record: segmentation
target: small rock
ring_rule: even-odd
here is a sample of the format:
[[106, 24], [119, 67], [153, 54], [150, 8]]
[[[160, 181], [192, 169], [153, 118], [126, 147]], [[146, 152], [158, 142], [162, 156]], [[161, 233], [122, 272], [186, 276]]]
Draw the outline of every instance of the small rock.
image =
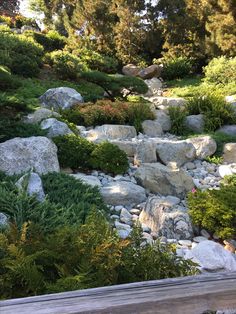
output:
[[210, 239], [211, 237], [209, 233], [204, 229], [203, 228], [200, 232], [201, 235], [207, 239]]
[[203, 236], [197, 236], [193, 238], [193, 241], [197, 243], [199, 243], [207, 240], [209, 239]]
[[42, 181], [40, 177], [37, 173], [31, 172], [27, 174], [26, 174], [19, 179], [16, 183], [16, 186], [21, 190], [26, 189], [26, 191], [29, 196], [33, 196], [34, 195], [39, 202], [43, 202], [45, 199], [45, 193], [44, 193]]

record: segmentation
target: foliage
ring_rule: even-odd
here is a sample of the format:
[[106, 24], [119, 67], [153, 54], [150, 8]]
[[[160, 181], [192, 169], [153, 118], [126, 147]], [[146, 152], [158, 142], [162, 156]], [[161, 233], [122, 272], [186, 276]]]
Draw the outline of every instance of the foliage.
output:
[[0, 89], [1, 91], [5, 91], [11, 89], [17, 89], [21, 84], [20, 80], [16, 77], [12, 75], [11, 74], [7, 69], [1, 66], [0, 67]]
[[103, 143], [98, 144], [91, 154], [91, 161], [92, 167], [93, 167], [102, 171], [105, 172], [111, 173], [115, 175], [124, 173], [128, 170], [129, 166], [129, 164], [127, 156], [125, 152], [123, 151], [117, 146], [111, 143], [107, 142], [103, 142]]
[[189, 213], [193, 222], [195, 225], [206, 229], [213, 234], [214, 233], [218, 236], [223, 239], [228, 238], [236, 238], [236, 215], [235, 211], [236, 197], [236, 189], [235, 180], [231, 180], [229, 185], [222, 185], [220, 190], [215, 190], [199, 191], [192, 193], [188, 194], [188, 199]]
[[13, 119], [4, 117], [0, 119], [0, 142], [3, 142], [10, 139], [17, 137], [25, 137], [23, 138], [34, 136], [46, 136], [46, 131], [41, 129], [39, 125], [37, 124], [27, 124], [22, 122], [17, 119]]
[[47, 32], [49, 33], [44, 34], [40, 32], [33, 32], [32, 35], [35, 41], [37, 42], [44, 47], [45, 52], [51, 52], [57, 50], [61, 50], [65, 47], [67, 38], [63, 36], [61, 36], [58, 32], [51, 30]]
[[[140, 79], [135, 77], [121, 76], [113, 75], [113, 76], [97, 71], [88, 71], [90, 72], [85, 72], [81, 74], [81, 77], [86, 80], [90, 82], [94, 83], [102, 87], [110, 99], [114, 100], [115, 97], [126, 97], [131, 94], [144, 94], [147, 92], [148, 88], [146, 84]], [[124, 94], [124, 90], [125, 88], [126, 92]]]
[[165, 62], [163, 62], [164, 68], [162, 74], [163, 79], [169, 80], [178, 79], [182, 78], [189, 75], [191, 73], [192, 65], [191, 61], [188, 59], [184, 57], [180, 57], [178, 58], [162, 60]]
[[221, 132], [216, 132], [211, 134], [212, 138], [216, 141], [217, 145], [217, 150], [215, 154], [215, 156], [221, 156], [223, 152], [224, 145], [227, 143], [236, 143], [236, 136], [231, 136]]
[[223, 56], [216, 58], [212, 59], [209, 63], [204, 69], [205, 76], [204, 80], [207, 82], [221, 85], [225, 85], [236, 81], [236, 57], [232, 58], [228, 58], [224, 56]]
[[15, 28], [20, 28], [25, 25], [28, 26], [35, 27], [33, 28], [38, 28], [38, 26], [35, 20], [31, 18], [28, 18], [24, 16], [18, 14], [18, 15], [15, 16], [13, 20], [13, 24]]
[[150, 107], [147, 103], [125, 102], [117, 101], [113, 102], [109, 100], [100, 100], [93, 104], [89, 103], [82, 105], [78, 105], [71, 108], [62, 112], [63, 117], [72, 122], [78, 125], [93, 126], [101, 125], [106, 124], [127, 124], [132, 125], [136, 127], [137, 131], [141, 131], [141, 125], [144, 120], [151, 120], [155, 118], [153, 113]]
[[43, 53], [43, 47], [35, 42], [30, 38], [23, 35], [16, 35], [12, 33], [6, 32], [0, 32], [0, 50], [1, 64], [8, 67], [12, 73], [22, 75], [27, 77], [31, 77], [36, 76], [39, 72], [39, 68], [41, 65]]
[[72, 80], [77, 78], [78, 74], [86, 69], [81, 63], [79, 58], [68, 52], [62, 51], [55, 51], [51, 53], [50, 57], [53, 68], [61, 80], [62, 79], [70, 79]]
[[225, 124], [234, 124], [236, 121], [236, 115], [233, 108], [231, 104], [228, 103], [220, 96], [212, 94], [208, 94], [204, 95], [197, 95], [188, 100], [187, 105], [187, 109], [189, 114], [191, 115], [204, 114], [205, 122], [205, 131], [209, 132], [214, 131], [218, 128]]
[[205, 158], [206, 161], [210, 163], [212, 163], [218, 165], [219, 165], [223, 163], [223, 158], [218, 156], [209, 156]]
[[169, 110], [169, 114], [171, 121], [171, 133], [178, 135], [185, 135], [186, 131], [187, 132], [185, 124], [185, 119], [187, 115], [185, 108], [183, 108], [176, 106], [170, 106], [168, 112]]
[[94, 148], [94, 144], [83, 138], [78, 136], [72, 135], [66, 135], [62, 136], [54, 137], [53, 140], [57, 146], [58, 148], [58, 156], [59, 162], [62, 167], [69, 167], [73, 169], [87, 169], [91, 167], [90, 158], [90, 156]]

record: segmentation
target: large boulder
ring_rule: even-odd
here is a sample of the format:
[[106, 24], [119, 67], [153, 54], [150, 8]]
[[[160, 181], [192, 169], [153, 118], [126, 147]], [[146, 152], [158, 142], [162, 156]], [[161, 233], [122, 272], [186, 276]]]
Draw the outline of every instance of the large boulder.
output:
[[156, 108], [161, 109], [168, 109], [170, 107], [174, 106], [181, 107], [185, 106], [186, 102], [186, 100], [182, 98], [166, 97], [154, 97], [152, 101]]
[[136, 152], [137, 147], [137, 143], [132, 141], [126, 140], [110, 140], [111, 143], [116, 145], [127, 154], [128, 157], [134, 157], [134, 156]]
[[156, 120], [161, 126], [164, 132], [165, 131], [170, 131], [171, 129], [171, 121], [170, 117], [166, 112], [165, 110], [155, 110]]
[[99, 179], [98, 178], [98, 177], [92, 175], [88, 175], [81, 173], [77, 173], [75, 174], [71, 174], [75, 179], [80, 180], [84, 183], [93, 187], [98, 186], [96, 187], [101, 187], [102, 185]]
[[192, 131], [196, 133], [203, 133], [204, 129], [204, 124], [205, 126], [204, 120], [204, 116], [203, 114], [200, 114], [196, 115], [190, 115], [186, 117], [185, 122], [185, 126]]
[[218, 129], [217, 131], [223, 133], [227, 135], [234, 136], [236, 136], [236, 125], [224, 125], [224, 126]]
[[50, 119], [43, 120], [40, 125], [41, 129], [43, 130], [47, 130], [47, 137], [52, 138], [57, 136], [70, 134], [74, 134], [70, 129], [66, 123], [56, 120], [58, 119], [52, 118], [48, 118]]
[[225, 176], [234, 175], [236, 174], [236, 163], [228, 165], [220, 165], [219, 167], [219, 171], [218, 169], [220, 177], [224, 178]]
[[140, 73], [141, 68], [136, 66], [132, 64], [128, 64], [128, 65], [123, 66], [122, 71], [123, 74], [128, 76], [132, 76], [134, 77], [138, 76], [139, 71]]
[[23, 121], [26, 123], [32, 124], [36, 124], [39, 123], [43, 120], [52, 117], [60, 117], [60, 114], [54, 111], [50, 110], [46, 108], [41, 108], [32, 113], [28, 114], [24, 119]]
[[0, 170], [4, 172], [9, 175], [25, 173], [31, 169], [40, 174], [51, 172], [58, 172], [60, 171], [57, 155], [57, 147], [52, 141], [45, 137], [30, 137], [28, 138], [16, 138], [12, 139], [0, 144]]
[[157, 162], [156, 146], [155, 142], [151, 141], [144, 140], [140, 142], [139, 142], [136, 149], [135, 156], [134, 154], [136, 162], [138, 161], [138, 164], [145, 163], [150, 163]]
[[145, 82], [148, 87], [148, 92], [144, 95], [148, 97], [150, 96], [159, 95], [160, 92], [162, 88], [162, 83], [158, 78], [154, 77], [150, 79], [146, 79]]
[[137, 171], [136, 170], [135, 176], [139, 184], [145, 188], [149, 189], [152, 193], [158, 193], [162, 195], [172, 195], [176, 196], [180, 198], [184, 198], [187, 192], [191, 191], [195, 187], [192, 178], [186, 172], [181, 169], [174, 169], [165, 166], [159, 163], [146, 163], [141, 165]]
[[197, 263], [200, 267], [202, 271], [208, 271], [212, 272], [221, 271], [236, 271], [236, 260], [233, 254], [226, 250], [225, 250], [223, 246], [216, 242], [207, 240], [200, 243], [195, 247], [191, 250], [187, 251], [185, 258], [190, 259]]
[[161, 73], [163, 68], [161, 66], [157, 65], [153, 64], [155, 65], [152, 65], [144, 69], [141, 69], [138, 74], [138, 76], [144, 80], [151, 79], [155, 77], [160, 77]]
[[145, 189], [131, 182], [122, 181], [122, 182], [116, 181], [118, 182], [111, 182], [102, 188], [101, 189], [101, 193], [106, 204], [113, 205], [115, 206], [118, 205], [130, 206], [139, 204], [146, 200], [146, 196]]
[[236, 163], [236, 143], [228, 143], [224, 145], [223, 156], [223, 158], [224, 162], [229, 163]]
[[151, 137], [157, 137], [163, 134], [163, 131], [160, 123], [154, 120], [146, 120], [142, 122], [143, 133]]
[[205, 159], [205, 158], [210, 156], [214, 154], [215, 153], [217, 149], [217, 145], [215, 140], [209, 136], [198, 136], [200, 137], [196, 137], [188, 139], [187, 142], [192, 144], [195, 148], [196, 150], [196, 154], [197, 158], [201, 159]]
[[192, 143], [188, 143], [185, 141], [177, 141], [165, 140], [161, 140], [156, 146], [157, 155], [163, 163], [167, 165], [170, 162], [175, 162], [178, 167], [179, 167], [186, 163], [187, 162], [194, 160], [196, 157], [196, 152], [195, 148]]
[[19, 190], [23, 190], [25, 188], [28, 195], [31, 196], [35, 196], [37, 200], [41, 202], [44, 201], [45, 197], [42, 180], [38, 174], [33, 172], [31, 172], [24, 175], [16, 182], [16, 186], [17, 186]]
[[107, 125], [98, 126], [94, 129], [90, 131], [87, 132], [86, 137], [88, 140], [93, 141], [98, 141], [96, 142], [107, 140], [117, 140], [115, 139], [123, 140], [130, 139], [136, 137], [137, 135], [136, 129], [132, 126], [124, 125], [113, 125], [105, 124]]
[[192, 227], [190, 221], [189, 215], [181, 210], [181, 206], [168, 201], [170, 200], [167, 198], [155, 197], [150, 197], [146, 203], [145, 207], [142, 211], [139, 217], [139, 221], [149, 227], [151, 231], [158, 234], [158, 236], [163, 236], [169, 239], [178, 239], [176, 240], [185, 239], [189, 239], [192, 237], [193, 233]]
[[39, 99], [40, 102], [42, 107], [45, 107], [49, 109], [59, 110], [62, 109], [67, 109], [71, 107], [76, 104], [84, 102], [83, 97], [74, 89], [66, 87], [59, 87], [57, 88], [53, 88], [46, 91]]

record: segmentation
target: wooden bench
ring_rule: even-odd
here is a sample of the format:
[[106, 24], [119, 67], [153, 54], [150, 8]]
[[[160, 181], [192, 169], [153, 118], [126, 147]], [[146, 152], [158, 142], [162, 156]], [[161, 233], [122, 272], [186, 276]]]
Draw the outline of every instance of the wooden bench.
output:
[[236, 308], [236, 272], [230, 273], [211, 274], [171, 279], [158, 280], [105, 287], [40, 296], [17, 299], [8, 300], [0, 302], [0, 314], [68, 314], [91, 313], [116, 313], [122, 314], [143, 313], [147, 314], [151, 313], [160, 314], [202, 314], [205, 310], [229, 309]]

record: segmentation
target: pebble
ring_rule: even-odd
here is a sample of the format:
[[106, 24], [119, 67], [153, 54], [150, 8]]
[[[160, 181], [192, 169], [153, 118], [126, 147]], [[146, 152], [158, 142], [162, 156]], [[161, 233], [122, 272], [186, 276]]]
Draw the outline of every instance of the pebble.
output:
[[193, 241], [197, 243], [199, 243], [207, 240], [209, 239], [203, 236], [197, 236], [193, 238]]

